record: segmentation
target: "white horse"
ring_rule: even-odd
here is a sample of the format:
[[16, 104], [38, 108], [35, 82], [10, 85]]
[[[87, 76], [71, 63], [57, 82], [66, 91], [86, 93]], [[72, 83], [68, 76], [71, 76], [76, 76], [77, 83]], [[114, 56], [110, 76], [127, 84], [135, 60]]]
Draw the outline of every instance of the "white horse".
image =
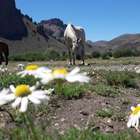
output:
[[85, 44], [85, 32], [83, 28], [79, 27], [74, 27], [73, 25], [69, 24], [68, 24], [66, 28], [64, 33], [65, 43], [68, 48], [69, 58], [69, 62], [71, 66], [72, 64], [75, 65], [76, 55], [76, 54], [78, 51], [80, 55], [82, 60], [82, 64], [84, 64], [84, 56], [85, 52], [84, 48]]

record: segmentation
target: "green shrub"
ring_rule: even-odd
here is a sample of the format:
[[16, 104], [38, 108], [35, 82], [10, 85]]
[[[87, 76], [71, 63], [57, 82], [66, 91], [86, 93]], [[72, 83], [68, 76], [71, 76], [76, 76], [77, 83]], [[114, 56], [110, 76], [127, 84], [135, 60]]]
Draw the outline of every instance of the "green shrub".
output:
[[102, 59], [110, 59], [110, 57], [107, 53], [103, 53], [101, 56]]
[[82, 97], [83, 93], [84, 94], [86, 90], [86, 85], [82, 85], [77, 83], [68, 83], [70, 84], [66, 83], [64, 83], [61, 85], [56, 84], [55, 88], [53, 89], [55, 89], [55, 93], [58, 95], [62, 96], [67, 99], [74, 99], [72, 98], [76, 99]]
[[109, 108], [104, 108], [96, 111], [96, 115], [103, 118], [108, 117], [109, 118], [113, 116], [113, 110]]
[[137, 83], [136, 83], [134, 74], [130, 72], [124, 71], [125, 72], [110, 71], [105, 74], [105, 78], [108, 84], [112, 86], [119, 86], [128, 87], [137, 88]]
[[[47, 133], [40, 129], [35, 128], [36, 130], [37, 135], [39, 140], [139, 140], [140, 138], [140, 136], [137, 134], [131, 131], [125, 131], [113, 134], [114, 133], [105, 134], [107, 133], [96, 132], [89, 129], [85, 130], [80, 130], [73, 128], [67, 131], [64, 135], [60, 135], [57, 131], [54, 133]], [[20, 127], [17, 128], [10, 131], [11, 132], [6, 131], [2, 132], [2, 136], [4, 137], [0, 137], [0, 138], [4, 139], [8, 138], [5, 136], [7, 135], [9, 136], [11, 140], [31, 140], [32, 138], [32, 134], [27, 131], [27, 129]], [[9, 134], [9, 135], [7, 134], [8, 132]]]
[[31, 85], [31, 86], [36, 84], [37, 80], [37, 78], [36, 80], [33, 76], [29, 76], [21, 77], [17, 75], [12, 73], [13, 74], [10, 74], [0, 75], [0, 86], [1, 88], [5, 87], [8, 88], [10, 84], [11, 86], [12, 84], [16, 86], [16, 85], [23, 84], [27, 84]]
[[105, 97], [116, 97], [119, 93], [120, 92], [116, 89], [110, 86], [100, 83], [100, 84], [95, 85], [93, 89], [97, 94]]
[[113, 55], [114, 58], [124, 57], [135, 56], [140, 56], [140, 51], [139, 51], [136, 49], [125, 48], [121, 49], [118, 49], [114, 51], [112, 55]]
[[94, 58], [99, 58], [101, 56], [100, 52], [96, 51], [93, 51], [91, 55], [93, 59]]
[[13, 61], [41, 61], [56, 60], [64, 60], [68, 57], [67, 56], [66, 52], [62, 52], [62, 54], [60, 54], [60, 53], [53, 50], [48, 50], [47, 52], [41, 53], [42, 52], [38, 53], [29, 53], [17, 55], [11, 56], [8, 58]]

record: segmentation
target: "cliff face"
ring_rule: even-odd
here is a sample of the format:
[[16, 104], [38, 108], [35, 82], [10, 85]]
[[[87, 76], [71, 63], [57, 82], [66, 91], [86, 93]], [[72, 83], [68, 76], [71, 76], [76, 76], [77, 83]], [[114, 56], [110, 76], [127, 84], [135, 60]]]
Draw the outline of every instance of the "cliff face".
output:
[[63, 21], [57, 18], [55, 18], [48, 20], [44, 20], [39, 23], [38, 26], [39, 32], [42, 31], [43, 31], [44, 34], [47, 35], [51, 36], [57, 39], [57, 40], [61, 40], [63, 38], [65, 27], [66, 29], [66, 24], [63, 23]]
[[20, 39], [25, 36], [27, 36], [27, 30], [25, 25], [24, 25], [22, 13], [21, 15], [20, 10], [17, 10], [15, 4], [15, 0], [0, 0], [0, 37], [1, 37], [12, 40]]

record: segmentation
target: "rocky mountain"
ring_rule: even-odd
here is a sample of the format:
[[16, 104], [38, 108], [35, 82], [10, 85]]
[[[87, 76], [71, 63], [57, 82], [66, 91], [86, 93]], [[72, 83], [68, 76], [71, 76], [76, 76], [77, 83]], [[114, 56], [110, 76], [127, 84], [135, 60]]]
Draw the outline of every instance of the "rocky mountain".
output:
[[52, 18], [54, 19], [45, 20], [41, 21], [38, 25], [38, 31], [44, 35], [49, 36], [51, 36], [56, 39], [60, 41], [64, 40], [63, 39], [64, 32], [66, 27], [66, 24], [63, 23], [63, 21], [57, 18]]
[[11, 40], [16, 39], [21, 39], [23, 37], [27, 36], [27, 30], [25, 25], [22, 19], [23, 17], [23, 16], [20, 11], [21, 10], [16, 9], [15, 4], [15, 0], [0, 0], [0, 36]]
[[[60, 53], [65, 51], [66, 49], [64, 45], [53, 37], [52, 36], [51, 34], [43, 35], [39, 32], [38, 31], [38, 26], [32, 22], [32, 18], [26, 15], [24, 15], [17, 9], [15, 4], [15, 0], [0, 0], [0, 40], [4, 41], [5, 42], [9, 45], [10, 53], [10, 55], [14, 55], [26, 53], [33, 52], [43, 53], [49, 51], [47, 50], [52, 50], [59, 51]], [[59, 24], [57, 23], [56, 23], [54, 20], [54, 24]]]

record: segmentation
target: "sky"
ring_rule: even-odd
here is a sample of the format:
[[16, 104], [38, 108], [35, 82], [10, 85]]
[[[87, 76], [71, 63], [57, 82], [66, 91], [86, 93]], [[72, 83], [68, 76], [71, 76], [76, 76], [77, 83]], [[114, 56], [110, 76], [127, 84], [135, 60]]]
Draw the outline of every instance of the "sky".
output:
[[85, 29], [87, 41], [88, 40], [96, 41], [101, 40], [110, 40], [120, 35], [128, 33], [140, 33], [140, 0], [16, 0], [16, 8], [21, 9], [22, 13], [26, 14], [33, 18], [34, 21], [40, 22], [41, 20], [45, 20], [53, 18], [59, 18], [64, 21], [65, 24], [71, 23], [77, 26], [81, 26]]

